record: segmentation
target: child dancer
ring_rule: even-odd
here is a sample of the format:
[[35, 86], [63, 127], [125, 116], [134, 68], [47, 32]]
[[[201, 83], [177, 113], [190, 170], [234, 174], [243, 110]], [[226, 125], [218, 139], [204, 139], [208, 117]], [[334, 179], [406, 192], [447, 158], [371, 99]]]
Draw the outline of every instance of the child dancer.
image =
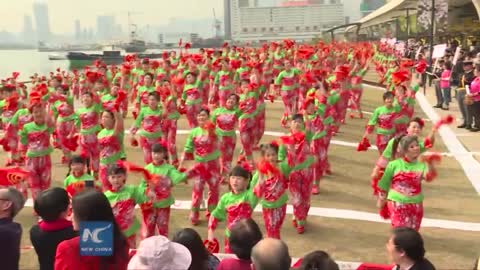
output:
[[248, 169], [248, 163], [245, 168], [238, 166], [233, 168], [229, 176], [229, 183], [230, 191], [222, 196], [217, 206], [210, 216], [208, 227], [208, 241], [214, 241], [215, 237], [214, 232], [219, 221], [227, 220], [227, 227], [225, 233], [224, 249], [225, 253], [231, 253], [228, 239], [230, 235], [230, 228], [238, 221], [244, 218], [251, 218], [254, 210], [258, 202], [258, 198], [255, 196], [250, 187], [251, 174]]
[[368, 140], [368, 135], [372, 133], [375, 126], [379, 125], [376, 130], [377, 137], [375, 143], [378, 149], [380, 155], [382, 154], [389, 141], [393, 137], [395, 133], [394, 120], [396, 115], [396, 111], [393, 105], [394, 94], [390, 92], [385, 92], [383, 96], [384, 105], [376, 108], [367, 125], [366, 131], [363, 137], [362, 141]]
[[[112, 206], [113, 213], [117, 223], [128, 241], [130, 248], [136, 248], [136, 234], [139, 230], [141, 225], [135, 215], [135, 205], [144, 203], [148, 201], [147, 197], [144, 189], [138, 186], [128, 185], [125, 184], [127, 179], [127, 170], [123, 165], [115, 163], [108, 168], [108, 180], [110, 189], [104, 192], [105, 195]], [[153, 194], [148, 194], [148, 198], [153, 198]]]
[[177, 97], [171, 91], [170, 83], [166, 80], [165, 80], [161, 89], [160, 88], [162, 102], [164, 110], [164, 115], [166, 115], [163, 120], [163, 128], [164, 138], [166, 138], [169, 155], [173, 166], [178, 167], [178, 160], [176, 142], [177, 122], [180, 117], [177, 106]]
[[70, 196], [71, 198], [77, 193], [82, 191], [86, 188], [96, 188], [101, 190], [101, 182], [95, 182], [93, 177], [90, 173], [88, 166], [88, 160], [80, 156], [74, 156], [70, 159], [69, 170], [64, 181], [64, 187]]
[[98, 179], [99, 163], [99, 147], [97, 134], [101, 129], [99, 123], [102, 110], [96, 95], [88, 91], [82, 93], [81, 99], [84, 106], [85, 107], [77, 109], [76, 113], [78, 117], [76, 125], [80, 132], [79, 142], [82, 155], [89, 159], [90, 161], [91, 168], [96, 179]]
[[242, 144], [243, 155], [253, 166], [253, 147], [255, 142], [256, 116], [257, 112], [258, 97], [258, 93], [256, 92], [255, 85], [249, 84], [249, 80], [243, 80], [242, 82], [241, 89], [242, 93], [240, 95], [239, 107], [240, 113], [239, 122], [240, 140]]
[[110, 189], [110, 184], [108, 180], [108, 167], [120, 160], [123, 156], [124, 127], [122, 115], [117, 111], [107, 111], [102, 112], [102, 126], [104, 127], [98, 134], [98, 140], [100, 152], [100, 160], [99, 177], [104, 190]]
[[289, 150], [282, 144], [279, 150], [279, 160], [291, 159], [290, 163], [297, 169], [289, 175], [289, 186], [293, 208], [293, 216], [294, 214], [293, 224], [296, 228], [299, 234], [303, 233], [310, 206], [310, 202], [313, 180], [313, 174], [312, 165], [315, 161], [310, 149], [311, 139], [310, 129], [305, 131], [305, 125], [303, 115], [297, 114], [293, 116], [291, 123], [291, 135], [284, 139], [284, 144], [290, 145]]
[[69, 88], [68, 85], [61, 85], [56, 89], [57, 93], [50, 96], [50, 101], [53, 101], [53, 105], [51, 108], [53, 112], [54, 117], [56, 120], [56, 128], [55, 133], [57, 138], [58, 144], [63, 152], [62, 161], [63, 164], [68, 164], [71, 154], [71, 152], [77, 149], [70, 149], [69, 144], [70, 146], [72, 139], [68, 137], [74, 132], [75, 126], [75, 121], [77, 117], [74, 110], [73, 97], [68, 97], [68, 92]]
[[219, 198], [220, 167], [217, 161], [220, 156], [218, 137], [216, 135], [214, 125], [208, 121], [210, 116], [209, 111], [210, 110], [203, 108], [197, 116], [198, 126], [192, 130], [186, 141], [184, 153], [181, 161], [179, 167], [183, 168], [183, 161], [191, 160], [195, 160], [195, 164], [187, 173], [188, 178], [196, 177], [193, 188], [192, 195], [192, 208], [190, 216], [190, 220], [193, 225], [197, 225], [199, 221], [199, 212], [203, 194], [204, 185], [207, 184], [209, 188], [207, 202], [208, 206], [207, 217], [211, 214], [209, 213], [214, 210], [217, 205]]
[[219, 138], [221, 155], [221, 174], [225, 177], [227, 173], [231, 172], [231, 165], [235, 148], [236, 142], [236, 134], [235, 130], [238, 122], [239, 113], [236, 108], [239, 98], [236, 94], [231, 94], [226, 103], [224, 107], [217, 108], [212, 114], [212, 121], [216, 128], [216, 134]]
[[143, 220], [141, 235], [143, 239], [155, 235], [155, 231], [157, 228], [159, 234], [167, 237], [168, 233], [170, 214], [170, 208], [174, 203], [174, 198], [171, 192], [171, 188], [181, 182], [186, 180], [186, 175], [176, 170], [173, 166], [168, 163], [168, 152], [166, 147], [160, 144], [153, 144], [151, 152], [152, 162], [145, 166], [145, 168], [151, 175], [154, 180], [150, 185], [144, 178], [141, 183], [140, 187], [147, 190], [148, 194], [150, 189], [155, 195], [155, 202], [143, 204], [141, 205]]
[[33, 200], [42, 191], [49, 188], [51, 183], [51, 159], [50, 154], [54, 151], [50, 144], [51, 136], [54, 130], [54, 124], [52, 119], [47, 115], [45, 105], [40, 100], [40, 93], [36, 92], [32, 92], [30, 95], [30, 101], [29, 110], [33, 117], [33, 121], [24, 125], [22, 129], [19, 133], [20, 139], [20, 143], [26, 147], [26, 168], [29, 172], [28, 180]]
[[153, 144], [161, 142], [163, 137], [162, 128], [162, 123], [164, 114], [159, 106], [160, 97], [157, 92], [152, 92], [148, 94], [148, 106], [141, 108], [140, 112], [138, 116], [135, 120], [134, 124], [131, 130], [132, 137], [133, 135], [134, 137], [141, 125], [140, 133], [139, 131], [140, 139], [140, 145], [141, 145], [144, 157], [144, 162], [147, 164], [151, 163], [152, 159], [151, 150]]
[[190, 128], [193, 128], [198, 126], [197, 122], [196, 117], [199, 112], [201, 108], [202, 102], [203, 101], [201, 91], [201, 82], [197, 78], [195, 73], [188, 73], [186, 76], [185, 84], [183, 89], [181, 105], [185, 108], [187, 118]]
[[260, 198], [267, 237], [280, 239], [280, 232], [286, 213], [286, 206], [288, 199], [287, 188], [288, 190], [288, 179], [292, 169], [287, 160], [278, 161], [278, 154], [279, 146], [276, 142], [274, 142], [260, 146], [262, 159], [257, 163], [257, 171], [254, 173], [251, 185], [252, 185], [255, 195]]

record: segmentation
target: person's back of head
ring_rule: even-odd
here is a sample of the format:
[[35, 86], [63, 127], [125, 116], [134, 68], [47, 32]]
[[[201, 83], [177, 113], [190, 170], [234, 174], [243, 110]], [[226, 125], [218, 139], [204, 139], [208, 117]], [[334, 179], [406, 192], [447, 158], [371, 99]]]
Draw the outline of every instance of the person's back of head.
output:
[[192, 256], [191, 266], [190, 264], [189, 270], [202, 270], [207, 269], [207, 262], [210, 255], [205, 247], [201, 238], [199, 234], [194, 230], [190, 228], [186, 228], [177, 232], [171, 241], [181, 244], [187, 248], [190, 252]]
[[263, 237], [260, 229], [258, 225], [254, 220], [250, 218], [251, 219], [243, 219], [238, 221], [231, 227], [229, 239], [229, 243], [232, 253], [236, 255], [240, 259], [246, 260], [250, 260], [251, 256], [251, 252], [253, 248]]
[[65, 189], [59, 187], [55, 187], [49, 189], [42, 192], [35, 198], [34, 207], [35, 212], [45, 221], [48, 222], [54, 221], [66, 217], [67, 211], [70, 201], [68, 194]]
[[116, 222], [110, 203], [105, 195], [101, 192], [94, 190], [88, 190], [79, 193], [74, 196], [72, 200], [72, 208], [74, 216], [73, 221], [74, 229], [79, 230], [81, 222], [90, 222], [94, 221], [111, 222], [113, 225], [113, 230], [114, 252], [112, 256], [108, 257], [102, 257], [103, 263], [115, 264], [126, 260], [128, 256], [128, 245], [125, 236]]
[[291, 263], [291, 258], [289, 254], [288, 247], [282, 240], [270, 238], [266, 238], [258, 242], [255, 246], [252, 251], [251, 257], [255, 270], [286, 270], [290, 269]]
[[25, 198], [20, 191], [13, 187], [5, 188], [0, 189], [0, 218], [11, 218], [13, 219], [24, 206], [25, 202]]
[[322, 251], [315, 251], [308, 254], [303, 257], [301, 267], [298, 269], [303, 270], [339, 270], [339, 268], [337, 264], [326, 252]]

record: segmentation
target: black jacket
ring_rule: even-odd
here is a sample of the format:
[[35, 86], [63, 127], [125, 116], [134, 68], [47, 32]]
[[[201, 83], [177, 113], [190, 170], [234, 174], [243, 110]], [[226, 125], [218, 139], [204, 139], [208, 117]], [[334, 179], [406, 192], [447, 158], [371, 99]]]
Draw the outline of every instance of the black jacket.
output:
[[[420, 262], [418, 262], [413, 265], [409, 270], [436, 270], [432, 263], [427, 259], [425, 258]], [[400, 269], [399, 268], [399, 266], [397, 266], [393, 269], [396, 270]]]
[[2, 218], [0, 221], [0, 269], [5, 270], [15, 270], [19, 269], [20, 250], [20, 246], [22, 233], [22, 228], [20, 224], [13, 222], [11, 218]]
[[40, 266], [40, 270], [53, 270], [54, 266], [56, 251], [58, 244], [65, 240], [67, 240], [77, 236], [76, 232], [74, 231], [72, 226], [57, 230], [53, 231], [43, 231], [38, 225], [34, 225], [30, 230], [30, 239], [33, 246], [37, 254]]

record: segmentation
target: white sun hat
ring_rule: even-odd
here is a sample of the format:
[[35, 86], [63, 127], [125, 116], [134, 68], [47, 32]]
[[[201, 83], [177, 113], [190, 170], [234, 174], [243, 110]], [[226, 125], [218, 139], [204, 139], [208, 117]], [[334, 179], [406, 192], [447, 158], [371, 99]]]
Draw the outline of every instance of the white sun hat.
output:
[[128, 270], [188, 270], [192, 260], [190, 252], [185, 246], [171, 241], [165, 237], [160, 235], [158, 236], [154, 236], [144, 239], [140, 244], [135, 255], [133, 256], [128, 265]]

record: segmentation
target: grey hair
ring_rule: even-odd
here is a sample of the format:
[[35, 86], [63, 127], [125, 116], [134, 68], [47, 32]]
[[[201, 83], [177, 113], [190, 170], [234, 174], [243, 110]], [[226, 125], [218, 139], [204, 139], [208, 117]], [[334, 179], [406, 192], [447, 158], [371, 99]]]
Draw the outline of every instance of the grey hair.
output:
[[15, 217], [24, 206], [26, 201], [22, 193], [15, 188], [13, 187], [8, 187], [6, 195], [8, 200], [12, 203], [11, 216], [13, 218]]
[[416, 142], [418, 145], [418, 137], [416, 136], [405, 136], [400, 140], [399, 145], [399, 152], [403, 155], [405, 155], [408, 150], [408, 147], [412, 144], [410, 143]]

